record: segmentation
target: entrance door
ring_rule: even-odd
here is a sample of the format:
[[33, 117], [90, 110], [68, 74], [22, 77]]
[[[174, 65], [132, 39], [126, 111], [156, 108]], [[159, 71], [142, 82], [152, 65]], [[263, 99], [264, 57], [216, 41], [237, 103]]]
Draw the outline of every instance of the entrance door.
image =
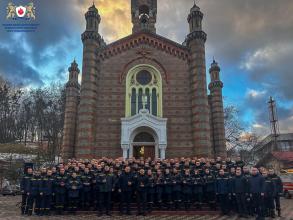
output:
[[133, 156], [137, 159], [142, 158], [146, 159], [150, 157], [152, 159], [156, 158], [155, 157], [155, 146], [134, 146], [133, 149]]
[[154, 137], [149, 133], [147, 132], [142, 132], [138, 134], [137, 134], [134, 139], [133, 142], [133, 157], [137, 158], [141, 158], [142, 157], [145, 159], [149, 158], [154, 159], [155, 157], [155, 145], [156, 145]]

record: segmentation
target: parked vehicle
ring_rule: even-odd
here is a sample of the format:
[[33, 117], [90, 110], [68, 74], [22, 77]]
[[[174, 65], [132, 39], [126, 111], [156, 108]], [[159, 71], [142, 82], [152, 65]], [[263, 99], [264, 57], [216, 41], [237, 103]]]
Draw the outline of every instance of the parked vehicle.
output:
[[293, 193], [293, 174], [291, 173], [286, 173], [288, 174], [284, 174], [280, 176], [282, 180], [283, 184], [283, 187], [284, 197], [290, 199], [292, 197]]
[[1, 190], [1, 194], [4, 196], [10, 195], [14, 196], [19, 195], [21, 194], [20, 187], [16, 185], [9, 185], [5, 187]]

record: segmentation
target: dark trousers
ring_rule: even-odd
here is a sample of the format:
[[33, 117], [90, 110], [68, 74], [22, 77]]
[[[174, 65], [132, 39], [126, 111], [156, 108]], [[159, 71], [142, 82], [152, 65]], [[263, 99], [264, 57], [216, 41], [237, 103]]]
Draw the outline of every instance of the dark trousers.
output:
[[246, 204], [246, 197], [244, 193], [237, 193], [235, 196], [236, 200], [238, 213], [241, 215], [244, 215], [248, 214]]
[[276, 205], [276, 210], [281, 210], [280, 201], [280, 196], [278, 195], [274, 197], [275, 207]]
[[104, 208], [105, 210], [107, 215], [109, 213], [111, 206], [111, 192], [99, 192], [98, 205], [99, 203], [99, 212], [102, 213], [103, 211]]
[[28, 212], [28, 202], [29, 196], [25, 193], [23, 193], [22, 196], [21, 209], [21, 213], [23, 214], [27, 214]]
[[64, 210], [66, 200], [66, 196], [65, 194], [57, 193], [55, 195], [55, 206], [56, 210], [60, 212]]
[[79, 198], [77, 197], [68, 197], [68, 211], [73, 212], [74, 212], [78, 209], [77, 208], [79, 200]]
[[83, 208], [88, 208], [90, 207], [91, 191], [82, 191], [81, 195], [82, 207]]
[[160, 210], [162, 206], [162, 191], [161, 190], [157, 190], [156, 195], [156, 201], [159, 208]]
[[138, 214], [145, 214], [146, 210], [147, 193], [146, 191], [138, 191], [137, 194], [137, 206]]
[[263, 216], [268, 217], [271, 215], [272, 211], [274, 211], [275, 208], [274, 203], [274, 197], [272, 196], [266, 196], [264, 197], [263, 208]]
[[183, 198], [185, 209], [185, 210], [189, 210], [191, 206], [191, 203], [192, 193], [184, 192], [183, 194]]
[[222, 213], [223, 214], [228, 214], [229, 210], [229, 199], [227, 194], [219, 194], [218, 199], [219, 197], [219, 202]]
[[202, 202], [203, 193], [199, 192], [195, 193], [193, 193], [193, 197], [195, 204], [197, 207], [197, 208], [201, 208]]
[[205, 193], [206, 199], [206, 201], [209, 205], [211, 209], [216, 209], [216, 196], [214, 191], [209, 191]]
[[124, 191], [126, 192], [121, 192], [121, 197], [120, 201], [121, 205], [120, 206], [120, 212], [123, 213], [126, 207], [126, 213], [130, 214], [130, 205], [132, 196], [132, 192], [130, 191]]
[[172, 195], [174, 204], [176, 210], [179, 209], [180, 209], [181, 197], [181, 191], [173, 191]]
[[32, 214], [33, 209], [33, 205], [35, 204], [34, 211], [37, 215], [38, 214], [40, 213], [41, 202], [41, 198], [40, 195], [32, 195], [30, 194], [28, 198], [28, 213], [31, 214]]
[[148, 192], [147, 195], [148, 211], [151, 212], [152, 211], [154, 202], [154, 192]]
[[52, 199], [52, 195], [44, 195], [42, 196], [41, 197], [41, 202], [40, 209], [42, 213], [40, 214], [49, 214], [49, 212], [51, 208]]
[[169, 209], [171, 208], [172, 202], [172, 193], [170, 192], [171, 193], [167, 192], [169, 193], [164, 193], [166, 207]]
[[263, 203], [263, 199], [261, 195], [259, 194], [261, 193], [253, 193], [251, 199], [253, 211], [254, 214], [257, 214], [258, 217], [263, 217], [262, 211]]

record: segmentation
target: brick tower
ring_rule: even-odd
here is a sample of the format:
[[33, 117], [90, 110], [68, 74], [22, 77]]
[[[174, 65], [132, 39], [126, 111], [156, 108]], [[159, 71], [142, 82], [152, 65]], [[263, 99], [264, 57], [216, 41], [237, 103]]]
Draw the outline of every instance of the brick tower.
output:
[[205, 49], [205, 44], [207, 36], [205, 32], [202, 29], [202, 24], [203, 14], [195, 3], [191, 9], [187, 19], [189, 24], [190, 33], [187, 35], [186, 44], [189, 49], [190, 53], [189, 67], [190, 71], [191, 100], [192, 106], [192, 117], [193, 133], [194, 153], [199, 156], [210, 156], [212, 152], [211, 151], [211, 140], [210, 117], [210, 110], [208, 101], [207, 90], [206, 72]]
[[66, 99], [65, 108], [64, 129], [64, 134], [62, 146], [62, 154], [65, 158], [69, 158], [73, 156], [74, 154], [75, 137], [76, 133], [77, 111], [79, 98], [80, 86], [78, 82], [78, 76], [80, 72], [80, 71], [77, 64], [75, 60], [74, 60], [71, 65], [68, 69], [69, 73], [69, 79], [66, 85]]
[[140, 31], [145, 30], [155, 33], [156, 31], [155, 25], [156, 21], [157, 13], [157, 0], [132, 0], [131, 3], [131, 12], [133, 27], [132, 31], [135, 33]]
[[86, 23], [86, 30], [81, 36], [83, 44], [83, 57], [82, 80], [81, 87], [80, 104], [78, 114], [77, 139], [77, 142], [74, 156], [78, 158], [91, 158], [95, 147], [96, 127], [97, 96], [98, 84], [99, 77], [101, 69], [100, 68], [100, 61], [96, 53], [98, 49], [102, 47], [105, 43], [99, 33], [99, 26], [101, 19], [97, 9], [94, 4], [88, 9], [85, 15]]
[[215, 60], [214, 59], [209, 70], [210, 74], [211, 81], [209, 85], [210, 95], [209, 97], [210, 99], [211, 114], [212, 120], [212, 130], [213, 150], [214, 155], [220, 156], [222, 157], [226, 157], [225, 132], [224, 122], [223, 101], [222, 91], [223, 85], [222, 81], [220, 79], [220, 68]]

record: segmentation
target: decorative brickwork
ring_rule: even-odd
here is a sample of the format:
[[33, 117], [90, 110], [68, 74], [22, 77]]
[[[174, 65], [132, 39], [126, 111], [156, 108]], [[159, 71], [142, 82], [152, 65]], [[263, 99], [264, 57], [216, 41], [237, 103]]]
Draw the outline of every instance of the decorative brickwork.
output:
[[[182, 45], [156, 34], [155, 25], [157, 9], [156, 0], [132, 1], [133, 34], [110, 44], [106, 45], [103, 39], [98, 32], [100, 17], [96, 8], [92, 6], [86, 14], [87, 27], [82, 36], [82, 41], [84, 46], [83, 55], [82, 80], [80, 92], [80, 102], [78, 106], [79, 94], [79, 86], [77, 81], [68, 80], [66, 93], [67, 97], [64, 129], [63, 152], [63, 157], [68, 158], [74, 156], [78, 158], [109, 157], [121, 157], [129, 154], [121, 143], [121, 118], [125, 118], [126, 112], [126, 96], [130, 97], [130, 90], [126, 90], [126, 83], [127, 77], [131, 70], [139, 66], [149, 66], [156, 70], [160, 76], [162, 93], [157, 93], [162, 96], [162, 112], [161, 117], [167, 120], [166, 128], [167, 146], [156, 145], [156, 156], [160, 155], [158, 149], [162, 150], [167, 158], [186, 156], [209, 156], [214, 153], [225, 156], [223, 117], [222, 82], [213, 78], [209, 86], [211, 93], [208, 97], [206, 78], [205, 44], [207, 37], [206, 33], [202, 30], [202, 21], [203, 15], [195, 4], [188, 17], [190, 32]], [[141, 26], [141, 21], [137, 20], [136, 13], [149, 14], [148, 26]], [[211, 72], [211, 77], [216, 77], [219, 72], [219, 67], [214, 66]], [[73, 66], [68, 72], [79, 72]], [[144, 131], [143, 126], [139, 129]], [[145, 128], [146, 133], [149, 128]]]

